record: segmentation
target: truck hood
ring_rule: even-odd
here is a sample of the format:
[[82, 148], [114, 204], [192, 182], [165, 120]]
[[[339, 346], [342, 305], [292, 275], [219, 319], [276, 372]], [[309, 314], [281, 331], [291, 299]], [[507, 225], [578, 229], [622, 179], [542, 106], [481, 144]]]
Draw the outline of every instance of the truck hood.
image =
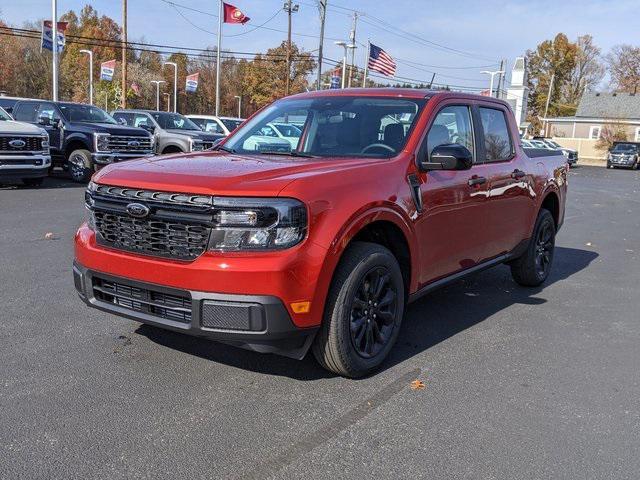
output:
[[66, 126], [70, 130], [88, 133], [108, 133], [112, 135], [135, 136], [148, 137], [149, 133], [145, 130], [141, 128], [125, 126], [116, 124], [102, 123], [71, 122]]
[[345, 158], [303, 158], [275, 155], [241, 155], [215, 151], [161, 156], [140, 159], [109, 165], [98, 172], [93, 179], [96, 183], [118, 186], [184, 193], [215, 195], [275, 196], [292, 181], [302, 176], [316, 175], [339, 169], [357, 168], [369, 165], [373, 159]]
[[8, 121], [0, 121], [0, 133], [7, 134], [38, 135], [46, 132], [45, 130], [39, 127], [32, 124], [21, 122], [6, 120]]

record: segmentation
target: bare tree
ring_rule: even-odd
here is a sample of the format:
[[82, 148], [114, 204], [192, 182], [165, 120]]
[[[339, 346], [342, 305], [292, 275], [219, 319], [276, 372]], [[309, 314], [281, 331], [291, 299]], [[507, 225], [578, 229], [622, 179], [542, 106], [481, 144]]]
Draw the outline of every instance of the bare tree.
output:
[[606, 57], [611, 78], [611, 85], [614, 89], [622, 92], [637, 93], [640, 88], [640, 47], [636, 47], [628, 44], [621, 44], [613, 47], [611, 52]]
[[565, 84], [564, 99], [564, 103], [572, 105], [577, 105], [581, 97], [586, 90], [596, 87], [603, 79], [605, 72], [605, 68], [601, 60], [601, 50], [593, 42], [592, 36], [587, 34], [578, 37], [576, 44], [577, 46], [576, 63], [571, 73], [570, 81]]

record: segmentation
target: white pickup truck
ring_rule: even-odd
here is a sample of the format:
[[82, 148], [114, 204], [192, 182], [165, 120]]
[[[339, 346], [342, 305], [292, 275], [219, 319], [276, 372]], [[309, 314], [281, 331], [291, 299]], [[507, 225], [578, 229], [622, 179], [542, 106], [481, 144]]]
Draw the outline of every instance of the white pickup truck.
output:
[[51, 165], [51, 159], [49, 149], [49, 138], [47, 132], [43, 129], [27, 123], [14, 121], [10, 115], [0, 107], [0, 183], [13, 183], [20, 180], [30, 186], [40, 185], [46, 176]]

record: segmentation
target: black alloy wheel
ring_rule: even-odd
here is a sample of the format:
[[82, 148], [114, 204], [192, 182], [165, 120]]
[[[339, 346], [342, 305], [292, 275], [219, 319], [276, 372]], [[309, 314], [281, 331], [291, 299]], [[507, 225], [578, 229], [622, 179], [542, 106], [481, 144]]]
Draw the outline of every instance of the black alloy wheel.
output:
[[553, 224], [546, 222], [541, 225], [536, 239], [535, 256], [536, 272], [540, 278], [546, 278], [549, 272], [554, 248], [554, 239]]
[[364, 358], [370, 358], [375, 356], [384, 349], [391, 338], [395, 323], [398, 305], [397, 300], [398, 294], [391, 280], [390, 272], [383, 266], [377, 266], [365, 274], [352, 300], [350, 323], [351, 341], [356, 353]]

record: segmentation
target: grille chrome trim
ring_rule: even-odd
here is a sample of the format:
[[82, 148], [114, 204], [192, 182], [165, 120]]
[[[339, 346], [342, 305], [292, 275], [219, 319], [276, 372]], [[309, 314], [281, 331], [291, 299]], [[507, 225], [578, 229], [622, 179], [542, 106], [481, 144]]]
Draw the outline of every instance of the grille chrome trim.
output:
[[[145, 136], [136, 136], [114, 135], [108, 136], [108, 150], [118, 153], [150, 153], [152, 150], [152, 141], [151, 137]], [[136, 145], [131, 143], [133, 142], [138, 144]]]
[[116, 187], [105, 185], [96, 185], [94, 192], [98, 195], [102, 195], [137, 200], [141, 200], [156, 201], [169, 204], [211, 207], [213, 204], [213, 197], [205, 195], [196, 195], [180, 193], [163, 192], [139, 189], [120, 187]]

